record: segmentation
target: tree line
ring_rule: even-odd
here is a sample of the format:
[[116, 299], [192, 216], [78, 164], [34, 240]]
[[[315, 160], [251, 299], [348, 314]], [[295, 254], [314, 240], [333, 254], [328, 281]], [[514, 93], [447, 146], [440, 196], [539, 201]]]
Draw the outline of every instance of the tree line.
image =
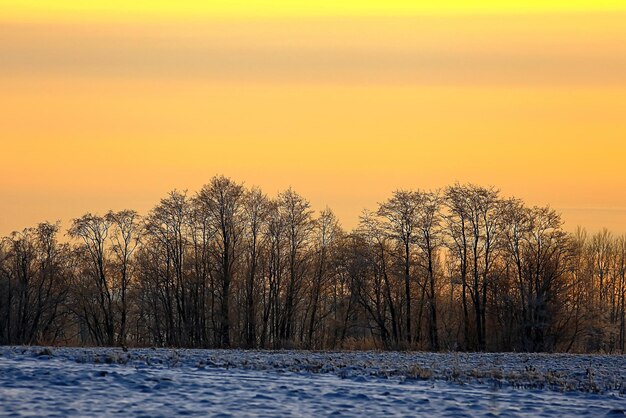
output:
[[290, 188], [271, 199], [258, 188], [249, 189], [227, 177], [217, 176], [195, 194], [173, 190], [143, 217], [133, 210], [85, 215], [72, 221], [65, 240], [59, 223], [45, 223], [13, 233], [0, 241], [0, 344], [56, 344], [122, 346], [344, 349], [400, 349], [501, 351], [625, 352], [626, 236], [616, 237], [606, 230], [590, 236], [581, 228], [575, 233], [564, 232], [560, 215], [548, 207], [528, 207], [519, 199], [502, 197], [496, 189], [458, 183], [438, 191], [397, 190], [374, 211], [364, 211], [355, 230], [344, 231], [330, 208], [314, 213], [308, 200]]

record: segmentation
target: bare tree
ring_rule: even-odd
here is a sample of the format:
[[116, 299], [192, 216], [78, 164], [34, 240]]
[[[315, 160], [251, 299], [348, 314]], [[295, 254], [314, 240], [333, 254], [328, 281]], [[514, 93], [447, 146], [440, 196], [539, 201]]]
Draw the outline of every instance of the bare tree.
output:
[[419, 234], [417, 240], [418, 246], [422, 253], [427, 274], [427, 283], [423, 283], [422, 285], [428, 298], [429, 312], [429, 319], [428, 323], [430, 348], [434, 351], [439, 351], [439, 346], [437, 312], [437, 284], [435, 268], [438, 263], [437, 257], [439, 247], [443, 245], [443, 239], [441, 227], [441, 212], [442, 200], [438, 192], [421, 192], [417, 191], [416, 196], [419, 203], [416, 223], [415, 227]]
[[97, 306], [100, 316], [92, 315], [93, 322], [87, 322], [93, 335], [98, 343], [113, 346], [115, 341], [114, 294], [111, 281], [108, 275], [108, 260], [106, 246], [112, 223], [106, 218], [88, 213], [80, 218], [74, 219], [68, 232], [71, 236], [80, 240], [82, 244], [79, 248], [80, 254], [85, 254], [86, 268], [82, 273], [90, 277], [97, 289]]
[[320, 214], [319, 218], [315, 221], [315, 228], [313, 234], [315, 258], [315, 270], [309, 293], [310, 299], [310, 315], [307, 339], [307, 347], [314, 347], [313, 338], [315, 329], [319, 327], [319, 315], [321, 299], [325, 286], [329, 280], [329, 276], [334, 273], [330, 264], [335, 255], [335, 251], [341, 237], [342, 231], [338, 221], [334, 214], [329, 208], [325, 208]]
[[[375, 215], [365, 211], [361, 217], [359, 227], [351, 242], [358, 246], [354, 248], [356, 260], [349, 260], [350, 263], [359, 262], [349, 269], [349, 273], [353, 278], [355, 284], [354, 288], [357, 293], [362, 304], [376, 323], [384, 346], [388, 348], [396, 348], [400, 340], [400, 335], [397, 305], [394, 286], [388, 272], [389, 257], [392, 252], [386, 235], [383, 231], [383, 227]], [[343, 262], [348, 266], [348, 262]]]
[[239, 245], [242, 235], [244, 226], [242, 219], [244, 187], [223, 176], [213, 178], [209, 184], [203, 187], [197, 195], [197, 199], [207, 216], [216, 227], [216, 248], [215, 255], [218, 263], [221, 282], [220, 297], [221, 304], [220, 313], [220, 328], [219, 339], [221, 347], [230, 347], [230, 290], [234, 275], [235, 265], [239, 257]]
[[404, 321], [406, 333], [404, 337], [407, 343], [411, 344], [413, 340], [411, 329], [412, 316], [411, 313], [412, 289], [412, 279], [411, 275], [413, 252], [413, 248], [415, 244], [415, 230], [419, 207], [419, 196], [414, 192], [403, 190], [399, 190], [394, 192], [391, 198], [379, 206], [378, 215], [386, 219], [385, 225], [386, 232], [390, 238], [396, 242], [399, 250], [402, 267], [404, 281], [405, 313]]
[[559, 213], [547, 207], [527, 207], [520, 199], [502, 199], [496, 189], [456, 184], [441, 191], [398, 190], [374, 212], [365, 211], [356, 230], [345, 233], [328, 207], [315, 218], [309, 202], [290, 188], [271, 200], [258, 189], [246, 190], [242, 185], [222, 176], [214, 178], [190, 199], [185, 192], [171, 192], [143, 218], [131, 209], [102, 215], [87, 214], [71, 222], [69, 243], [58, 243], [58, 224], [43, 223], [0, 239], [0, 344], [75, 343], [79, 344], [196, 347], [212, 347], [399, 348], [548, 351], [624, 352], [626, 335], [626, 236], [615, 237], [607, 230], [588, 236], [582, 229], [572, 234], [564, 231]]
[[119, 281], [116, 286], [119, 290], [120, 318], [119, 322], [118, 345], [126, 346], [128, 308], [127, 295], [130, 281], [132, 276], [132, 257], [139, 244], [141, 230], [138, 214], [132, 210], [124, 210], [117, 212], [108, 212], [105, 218], [113, 227], [110, 238], [111, 242], [111, 248], [119, 274]]
[[245, 290], [246, 305], [245, 320], [245, 347], [252, 348], [257, 346], [257, 313], [256, 309], [257, 303], [257, 299], [256, 294], [259, 288], [258, 266], [262, 245], [264, 222], [266, 216], [269, 209], [269, 201], [259, 188], [252, 188], [245, 196], [243, 215], [246, 226], [246, 231], [247, 238], [246, 243], [247, 275]]
[[285, 299], [283, 311], [281, 315], [279, 327], [279, 337], [282, 343], [290, 342], [295, 334], [295, 317], [301, 295], [302, 283], [308, 264], [305, 255], [314, 225], [309, 202], [290, 188], [278, 195], [278, 207], [284, 222], [288, 255], [288, 281], [285, 291]]
[[[469, 293], [474, 310], [474, 317], [477, 345], [478, 350], [486, 350], [486, 313], [488, 289], [490, 281], [491, 269], [495, 260], [499, 229], [499, 205], [498, 192], [492, 188], [484, 188], [472, 185], [463, 186], [458, 184], [446, 190], [447, 204], [450, 213], [448, 220], [448, 232], [452, 238], [453, 249], [459, 254], [460, 274], [463, 285], [463, 297], [464, 315], [466, 322], [465, 332], [469, 332], [469, 315], [467, 311], [467, 293]], [[471, 273], [471, 282], [467, 279]]]
[[462, 288], [463, 325], [464, 335], [463, 348], [467, 350], [470, 346], [470, 324], [468, 303], [469, 285], [468, 279], [469, 265], [469, 254], [471, 234], [470, 223], [470, 213], [466, 204], [466, 192], [464, 187], [456, 183], [455, 185], [447, 188], [445, 192], [445, 202], [448, 212], [446, 216], [447, 233], [449, 238], [448, 243], [448, 247], [452, 253], [458, 258], [458, 273]]
[[285, 231], [285, 220], [280, 211], [278, 201], [270, 201], [269, 203], [264, 226], [264, 239], [267, 243], [268, 249], [268, 254], [266, 262], [266, 277], [263, 295], [264, 296], [263, 325], [261, 337], [261, 347], [266, 347], [269, 341], [274, 346], [278, 343], [279, 335], [279, 326], [281, 305], [280, 296], [282, 289], [284, 262], [283, 263], [286, 242]]
[[15, 344], [54, 343], [64, 332], [61, 320], [64, 313], [62, 304], [68, 291], [66, 266], [67, 246], [59, 244], [57, 240], [59, 225], [46, 222], [40, 224], [35, 228], [28, 228], [20, 232], [13, 233], [10, 237], [0, 240], [0, 342]]
[[188, 312], [188, 294], [187, 277], [185, 273], [186, 257], [188, 253], [189, 237], [188, 230], [191, 207], [186, 192], [173, 191], [152, 210], [145, 220], [144, 227], [144, 238], [145, 244], [141, 250], [142, 278], [141, 283], [148, 286], [151, 290], [148, 302], [150, 306], [146, 311], [151, 312], [150, 327], [160, 345], [175, 345], [188, 344], [189, 329]]

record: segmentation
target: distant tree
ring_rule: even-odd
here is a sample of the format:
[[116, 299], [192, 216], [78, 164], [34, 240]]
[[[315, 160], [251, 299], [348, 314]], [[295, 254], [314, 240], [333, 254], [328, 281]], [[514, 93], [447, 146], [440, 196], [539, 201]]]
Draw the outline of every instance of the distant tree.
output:
[[287, 250], [288, 282], [284, 290], [284, 304], [279, 323], [279, 338], [282, 343], [290, 342], [295, 335], [296, 313], [300, 301], [302, 297], [301, 293], [304, 276], [309, 265], [306, 255], [314, 226], [309, 202], [290, 188], [279, 194], [277, 202], [280, 215], [283, 219]]
[[260, 287], [259, 264], [263, 242], [262, 243], [265, 224], [264, 222], [268, 212], [270, 203], [268, 199], [259, 188], [253, 188], [245, 194], [244, 198], [243, 219], [246, 228], [245, 233], [247, 238], [245, 243], [246, 251], [246, 273], [245, 296], [246, 301], [245, 310], [245, 345], [249, 348], [254, 348], [257, 344], [257, 293]]
[[396, 243], [399, 257], [402, 268], [404, 284], [405, 314], [404, 320], [405, 328], [405, 339], [408, 344], [412, 344], [413, 338], [411, 327], [412, 317], [411, 311], [412, 293], [412, 276], [411, 272], [413, 264], [413, 249], [416, 239], [416, 225], [420, 202], [419, 195], [414, 192], [403, 190], [399, 190], [394, 192], [390, 199], [379, 206], [378, 215], [385, 219], [383, 226], [388, 237]]
[[462, 289], [463, 327], [463, 342], [461, 345], [465, 350], [470, 348], [469, 290], [469, 259], [471, 232], [470, 211], [467, 204], [466, 189], [458, 184], [448, 187], [445, 191], [445, 203], [447, 212], [445, 216], [446, 222], [446, 232], [448, 236], [447, 244], [453, 258], [456, 257], [458, 274]]
[[84, 319], [92, 336], [98, 344], [105, 344], [112, 347], [115, 342], [115, 317], [114, 306], [115, 290], [110, 279], [107, 249], [107, 240], [111, 229], [112, 223], [108, 218], [88, 213], [81, 217], [73, 220], [69, 231], [70, 236], [79, 239], [81, 243], [77, 250], [79, 256], [83, 262], [81, 270], [77, 273], [80, 278], [87, 277], [91, 284], [95, 284], [97, 294], [93, 295], [94, 305], [91, 294], [83, 294], [84, 300], [80, 308], [84, 314]]
[[36, 228], [28, 228], [20, 232], [13, 232], [10, 237], [0, 240], [0, 344], [20, 344], [53, 343], [64, 334], [62, 319], [65, 313], [63, 303], [68, 292], [66, 262], [68, 254], [67, 247], [58, 243], [57, 239], [59, 224], [40, 223]]
[[144, 299], [148, 306], [143, 308], [146, 313], [148, 325], [158, 345], [176, 346], [189, 344], [190, 330], [188, 311], [190, 293], [185, 268], [188, 254], [189, 236], [188, 232], [191, 209], [190, 201], [185, 192], [173, 191], [156, 206], [145, 219], [143, 235], [144, 244], [140, 251], [141, 277], [141, 286], [150, 291]]
[[[342, 230], [336, 217], [330, 208], [325, 208], [316, 220], [313, 232], [313, 250], [315, 254], [314, 268], [314, 272], [309, 292], [310, 304], [309, 302], [310, 314], [307, 335], [307, 346], [311, 348], [315, 346], [313, 338], [315, 330], [321, 328], [320, 319], [320, 314], [322, 299], [327, 285], [331, 276], [335, 274], [332, 264], [335, 260], [337, 248], [342, 237]], [[322, 316], [327, 316], [324, 311]]]
[[415, 228], [418, 232], [417, 243], [421, 251], [427, 278], [422, 285], [428, 298], [429, 311], [428, 320], [430, 350], [438, 351], [439, 347], [437, 309], [437, 278], [436, 267], [438, 264], [438, 250], [443, 244], [443, 235], [441, 225], [441, 214], [442, 200], [438, 192], [418, 192], [415, 193], [418, 200], [418, 210]]
[[380, 220], [372, 213], [365, 211], [361, 217], [358, 230], [352, 234], [351, 245], [351, 256], [344, 262], [353, 281], [353, 289], [357, 293], [359, 300], [376, 324], [384, 347], [389, 348], [397, 348], [400, 341], [400, 334], [398, 314], [399, 305], [395, 296], [396, 290], [388, 271], [389, 260], [392, 250]]
[[[460, 253], [461, 279], [464, 284], [464, 311], [467, 305], [466, 297], [468, 292], [474, 308], [474, 317], [477, 345], [477, 350], [486, 350], [486, 315], [487, 299], [491, 270], [495, 260], [498, 236], [499, 218], [499, 200], [497, 191], [472, 185], [461, 186], [457, 184], [447, 190], [448, 206], [452, 213], [448, 223], [448, 231], [451, 235], [457, 249]], [[471, 276], [471, 281], [468, 280], [468, 271]]]
[[214, 253], [221, 283], [220, 293], [220, 314], [219, 345], [225, 348], [230, 346], [230, 291], [235, 272], [235, 266], [240, 256], [239, 250], [245, 224], [242, 219], [244, 207], [244, 190], [243, 186], [234, 182], [230, 179], [223, 176], [213, 178], [209, 184], [203, 187], [197, 195], [197, 199], [210, 222], [214, 225], [216, 232], [215, 238], [216, 242]]
[[521, 199], [502, 198], [496, 189], [457, 183], [441, 191], [397, 190], [373, 212], [364, 211], [355, 230], [345, 232], [329, 207], [315, 215], [308, 200], [289, 188], [270, 199], [258, 188], [249, 189], [225, 176], [216, 176], [195, 195], [173, 190], [143, 217], [131, 210], [110, 211], [104, 216], [88, 214], [71, 221], [68, 243], [59, 243], [59, 224], [43, 223], [0, 239], [0, 344], [76, 344], [193, 347], [298, 348], [323, 349], [346, 348], [499, 350], [625, 353], [626, 332], [626, 236], [615, 236], [606, 230], [590, 235], [580, 228], [575, 234], [564, 231], [560, 214], [547, 207], [527, 207]]
[[110, 237], [111, 243], [111, 251], [115, 261], [116, 269], [119, 273], [118, 281], [115, 287], [119, 289], [119, 308], [120, 314], [118, 340], [118, 345], [126, 346], [128, 307], [127, 294], [133, 271], [132, 258], [139, 244], [141, 229], [140, 220], [138, 214], [130, 209], [117, 212], [108, 212], [105, 218], [113, 227]]

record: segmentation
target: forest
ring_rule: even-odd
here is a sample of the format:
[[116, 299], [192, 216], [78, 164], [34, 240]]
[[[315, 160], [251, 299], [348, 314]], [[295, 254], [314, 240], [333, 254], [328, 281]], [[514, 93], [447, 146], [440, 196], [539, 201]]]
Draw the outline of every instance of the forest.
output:
[[70, 222], [66, 232], [59, 223], [45, 222], [0, 239], [0, 344], [27, 344], [95, 346], [360, 350], [501, 351], [625, 353], [626, 236], [615, 236], [607, 229], [592, 235], [579, 228], [574, 234], [563, 229], [561, 215], [549, 207], [529, 207], [517, 198], [503, 197], [496, 188], [458, 183], [440, 190], [396, 190], [373, 211], [363, 211], [356, 229], [345, 231], [330, 208], [314, 212], [308, 200], [290, 188], [273, 197], [223, 176], [216, 176], [196, 193], [172, 191], [147, 214], [126, 210], [98, 215], [89, 213]]

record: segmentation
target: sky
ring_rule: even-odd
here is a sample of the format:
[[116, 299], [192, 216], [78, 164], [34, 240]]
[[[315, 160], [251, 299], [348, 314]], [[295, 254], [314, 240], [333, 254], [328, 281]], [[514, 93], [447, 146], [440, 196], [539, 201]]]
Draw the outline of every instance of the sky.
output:
[[315, 209], [333, 208], [346, 228], [354, 227], [363, 208], [373, 209], [397, 188], [436, 189], [457, 182], [496, 186], [504, 196], [517, 196], [531, 205], [549, 205], [563, 213], [566, 229], [573, 230], [579, 225], [593, 232], [605, 226], [617, 234], [626, 233], [626, 1], [436, 1], [224, 1], [72, 1], [0, 0], [0, 236], [44, 221], [69, 220], [85, 213], [132, 208], [145, 213], [172, 189], [196, 191], [213, 176], [222, 173], [272, 195], [291, 186], [307, 198]]

